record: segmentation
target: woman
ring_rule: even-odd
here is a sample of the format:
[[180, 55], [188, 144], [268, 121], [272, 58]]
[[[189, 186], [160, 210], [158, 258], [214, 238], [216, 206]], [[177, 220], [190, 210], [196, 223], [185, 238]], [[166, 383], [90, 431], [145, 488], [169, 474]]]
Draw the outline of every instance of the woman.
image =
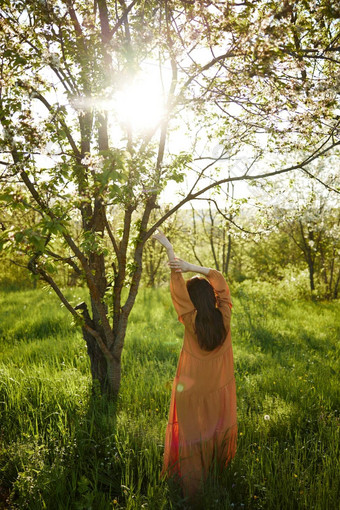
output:
[[[175, 257], [171, 243], [162, 232], [158, 231], [154, 236], [167, 250], [171, 272], [170, 288], [172, 300], [180, 322], [185, 325], [184, 340], [172, 389], [169, 418], [166, 432], [164, 457], [162, 475], [179, 476], [186, 496], [190, 498], [198, 494], [201, 486], [214, 462], [222, 467], [228, 464], [235, 454], [237, 433], [236, 408], [236, 395], [230, 327], [231, 310], [232, 306], [229, 289], [224, 277], [219, 271], [194, 265]], [[181, 274], [188, 271], [197, 272], [208, 278], [194, 277], [185, 282]]]

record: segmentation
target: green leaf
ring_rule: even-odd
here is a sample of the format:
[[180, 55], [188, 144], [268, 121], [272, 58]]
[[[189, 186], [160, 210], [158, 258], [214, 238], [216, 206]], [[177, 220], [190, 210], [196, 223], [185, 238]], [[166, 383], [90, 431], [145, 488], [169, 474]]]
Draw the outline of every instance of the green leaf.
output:
[[40, 235], [37, 233], [35, 233], [29, 237], [30, 242], [32, 243], [37, 250], [43, 252], [45, 247], [45, 238], [44, 238]]
[[23, 232], [16, 232], [14, 236], [15, 240], [17, 243], [21, 243], [23, 241], [24, 237], [25, 237]]
[[9, 192], [4, 192], [0, 194], [0, 201], [2, 202], [11, 203], [13, 200], [13, 195]]

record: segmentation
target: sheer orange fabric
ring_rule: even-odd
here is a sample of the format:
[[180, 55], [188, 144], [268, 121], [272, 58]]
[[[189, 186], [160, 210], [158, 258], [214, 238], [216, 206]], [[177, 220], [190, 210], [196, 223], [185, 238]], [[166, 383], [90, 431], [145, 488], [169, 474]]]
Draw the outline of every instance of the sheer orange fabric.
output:
[[205, 479], [214, 460], [218, 462], [221, 467], [227, 465], [236, 453], [237, 426], [236, 409], [236, 395], [230, 327], [231, 311], [232, 305], [228, 286], [222, 274], [218, 271], [211, 269], [207, 277], [216, 294], [218, 307], [222, 313], [227, 335], [224, 343], [211, 352], [200, 349], [194, 330], [196, 311], [190, 299], [182, 274], [172, 269], [170, 284], [171, 297], [179, 319], [185, 326], [183, 346], [180, 355], [175, 378], [173, 382], [168, 424], [166, 429], [165, 446], [162, 475], [166, 476], [179, 475], [186, 496], [196, 495], [201, 483]]

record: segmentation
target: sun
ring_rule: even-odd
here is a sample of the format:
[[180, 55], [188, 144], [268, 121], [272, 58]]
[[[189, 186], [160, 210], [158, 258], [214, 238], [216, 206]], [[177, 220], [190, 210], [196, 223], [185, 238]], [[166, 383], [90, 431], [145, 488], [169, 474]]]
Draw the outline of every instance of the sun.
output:
[[117, 92], [114, 103], [114, 107], [118, 122], [122, 123], [134, 131], [141, 132], [145, 132], [157, 126], [166, 113], [166, 108], [163, 90], [159, 82], [152, 73], [148, 76], [144, 75], [136, 77], [132, 82]]

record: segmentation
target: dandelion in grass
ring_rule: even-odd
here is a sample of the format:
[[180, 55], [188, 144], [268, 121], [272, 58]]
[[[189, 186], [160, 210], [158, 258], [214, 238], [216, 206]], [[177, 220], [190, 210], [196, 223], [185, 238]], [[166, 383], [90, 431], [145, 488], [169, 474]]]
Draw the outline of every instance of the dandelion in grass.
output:
[[264, 414], [264, 419], [265, 421], [269, 421], [270, 419], [270, 417], [267, 413], [265, 416]]

